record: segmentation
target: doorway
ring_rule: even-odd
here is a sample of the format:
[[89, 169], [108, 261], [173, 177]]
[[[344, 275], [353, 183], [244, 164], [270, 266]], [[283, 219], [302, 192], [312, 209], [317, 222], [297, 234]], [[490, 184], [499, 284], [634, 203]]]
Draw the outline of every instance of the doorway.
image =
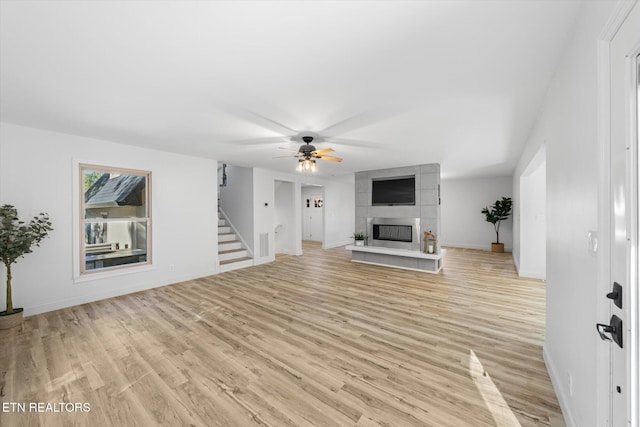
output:
[[523, 277], [546, 279], [546, 149], [543, 144], [520, 177], [520, 260], [518, 274]]
[[316, 185], [309, 185], [303, 184], [301, 190], [302, 198], [302, 240], [312, 241], [324, 243], [324, 187]]
[[639, 408], [639, 398], [638, 317], [639, 306], [638, 295], [638, 230], [639, 226], [638, 205], [640, 186], [638, 182], [639, 147], [638, 134], [638, 109], [640, 62], [640, 7], [633, 3], [627, 3], [628, 9], [611, 33], [611, 38], [600, 41], [601, 72], [606, 75], [601, 84], [603, 88], [599, 102], [604, 105], [600, 124], [607, 132], [604, 136], [604, 154], [610, 156], [604, 164], [602, 180], [606, 183], [602, 202], [607, 208], [602, 214], [604, 231], [597, 300], [598, 306], [598, 332], [605, 343], [599, 347], [598, 400], [602, 406], [601, 413], [604, 418], [599, 421], [612, 427], [637, 426], [640, 421]]

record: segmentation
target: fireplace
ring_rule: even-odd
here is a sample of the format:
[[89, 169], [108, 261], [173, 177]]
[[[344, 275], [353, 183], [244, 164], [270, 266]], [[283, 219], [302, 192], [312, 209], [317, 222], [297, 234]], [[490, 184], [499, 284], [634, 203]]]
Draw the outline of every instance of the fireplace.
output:
[[369, 244], [373, 246], [377, 246], [420, 251], [420, 218], [368, 218], [367, 222], [369, 238]]

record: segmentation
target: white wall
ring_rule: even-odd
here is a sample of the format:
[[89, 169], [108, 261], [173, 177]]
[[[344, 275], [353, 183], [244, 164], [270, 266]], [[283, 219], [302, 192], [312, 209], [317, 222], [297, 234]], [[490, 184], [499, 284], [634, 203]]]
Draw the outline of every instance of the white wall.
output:
[[295, 238], [296, 234], [294, 229], [296, 222], [294, 219], [294, 191], [295, 187], [293, 182], [275, 181], [275, 203], [274, 207], [275, 211], [274, 232], [275, 249], [276, 253], [295, 254]]
[[[515, 172], [513, 185], [515, 208], [519, 209], [520, 192], [519, 185], [520, 177], [542, 145], [546, 142], [547, 178], [547, 304], [546, 335], [544, 349], [545, 360], [568, 426], [599, 427], [596, 373], [598, 369], [597, 356], [601, 343], [595, 331], [595, 324], [603, 319], [598, 317], [596, 299], [598, 295], [596, 259], [589, 252], [587, 232], [598, 228], [598, 194], [597, 93], [597, 39], [617, 2], [590, 1], [584, 3], [574, 29], [575, 33], [562, 57], [537, 120]], [[569, 387], [569, 375], [574, 383], [571, 391]]]
[[[441, 179], [441, 234], [438, 238], [441, 245], [446, 246], [490, 250], [492, 242], [496, 241], [496, 236], [493, 224], [487, 222], [485, 216], [481, 212], [483, 208], [493, 205], [495, 201], [504, 197], [512, 197], [512, 177], [491, 177], [487, 178], [463, 179]], [[500, 224], [500, 242], [504, 243], [506, 252], [513, 248], [513, 222], [512, 217]]]
[[[208, 275], [215, 273], [217, 257], [215, 247], [211, 243], [217, 240], [215, 213], [217, 209], [216, 190], [211, 184], [216, 182], [216, 161], [139, 148], [110, 142], [0, 123], [0, 204], [14, 204], [23, 218], [45, 210], [50, 214], [55, 229], [41, 246], [13, 265], [14, 305], [25, 308], [25, 314], [30, 315]], [[78, 179], [77, 161], [102, 165], [147, 170], [152, 172], [152, 204], [153, 226], [152, 234], [153, 264], [151, 268], [133, 268], [131, 273], [117, 276], [99, 273], [91, 276], [94, 280], [79, 281], [74, 279], [79, 263], [73, 242], [79, 241], [78, 210]], [[5, 283], [6, 271], [1, 267], [0, 280]], [[0, 295], [2, 307], [4, 303], [4, 290]]]
[[325, 198], [324, 209], [324, 217], [325, 233], [323, 241], [323, 249], [337, 247], [353, 243], [352, 236], [354, 232], [353, 226], [355, 222], [355, 189], [352, 174], [347, 181], [336, 180], [327, 180], [323, 182]]
[[[296, 240], [295, 255], [302, 255], [301, 210], [301, 182], [312, 184], [324, 186], [325, 234], [323, 248], [329, 248], [348, 244], [352, 241], [349, 236], [353, 234], [353, 225], [355, 216], [354, 184], [353, 175], [331, 178], [323, 178], [311, 175], [299, 174], [290, 174], [265, 169], [255, 168], [253, 172], [254, 188], [254, 265], [273, 261], [275, 257], [274, 227], [275, 221], [275, 180], [294, 182], [294, 213]], [[269, 253], [260, 257], [259, 234], [267, 234], [269, 242]]]
[[227, 178], [227, 185], [219, 188], [220, 206], [236, 230], [251, 249], [254, 243], [253, 226], [253, 204], [254, 200], [253, 193], [253, 169], [227, 164], [226, 172]]
[[541, 162], [531, 173], [523, 175], [520, 179], [520, 251], [520, 260], [518, 271], [520, 276], [534, 278], [545, 279], [546, 275], [546, 162]]

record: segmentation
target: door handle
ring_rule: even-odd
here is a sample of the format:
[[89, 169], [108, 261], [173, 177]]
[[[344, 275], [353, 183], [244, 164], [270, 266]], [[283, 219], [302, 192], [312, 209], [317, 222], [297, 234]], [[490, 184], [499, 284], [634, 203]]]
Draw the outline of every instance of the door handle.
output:
[[[622, 319], [615, 315], [613, 315], [610, 320], [610, 324], [597, 324], [596, 327], [600, 337], [602, 340], [609, 341], [613, 340], [620, 348], [623, 348], [623, 330]], [[606, 335], [607, 333], [611, 334], [612, 339]]]
[[607, 333], [611, 333], [613, 328], [609, 325], [603, 324], [598, 323], [596, 326], [598, 332], [601, 339], [605, 341], [611, 341], [611, 337], [610, 339], [606, 334]]
[[612, 300], [615, 305], [619, 308], [622, 308], [622, 287], [619, 283], [615, 282], [614, 281], [612, 292], [608, 293], [606, 297]]

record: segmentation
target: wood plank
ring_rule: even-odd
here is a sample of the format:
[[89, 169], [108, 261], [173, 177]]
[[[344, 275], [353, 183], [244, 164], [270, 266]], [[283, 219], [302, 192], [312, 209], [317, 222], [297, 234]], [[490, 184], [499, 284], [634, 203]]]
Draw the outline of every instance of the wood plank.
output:
[[351, 263], [345, 248], [322, 250], [319, 243], [303, 242], [304, 256], [277, 255], [276, 262], [29, 317], [20, 328], [0, 332], [0, 399], [4, 402], [85, 402], [91, 405], [90, 413], [0, 413], [2, 426], [41, 425], [123, 425], [290, 426], [307, 425], [491, 426], [517, 423], [523, 426], [563, 426], [562, 417], [542, 357], [545, 322], [545, 282], [517, 277], [510, 255], [454, 248], [449, 248], [440, 275]]

